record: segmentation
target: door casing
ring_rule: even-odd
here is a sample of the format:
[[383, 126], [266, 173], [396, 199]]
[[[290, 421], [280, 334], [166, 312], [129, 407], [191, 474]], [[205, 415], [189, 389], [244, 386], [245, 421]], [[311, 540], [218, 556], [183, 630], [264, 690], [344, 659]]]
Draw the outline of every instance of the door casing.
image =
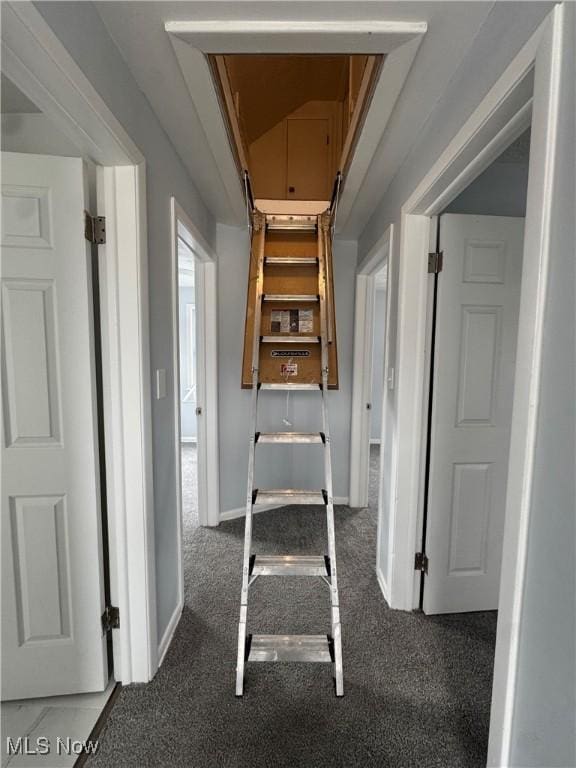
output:
[[150, 681], [158, 667], [152, 470], [146, 206], [146, 169], [143, 155], [32, 3], [6, 3], [3, 7], [3, 71], [81, 151], [84, 158], [97, 164], [98, 214], [106, 217], [106, 245], [99, 246], [100, 298], [104, 419], [110, 561], [111, 602], [120, 609], [120, 628], [113, 630], [113, 678], [125, 684]]
[[[386, 269], [386, 321], [384, 345], [384, 376], [381, 409], [382, 421], [380, 429], [381, 445], [379, 476], [378, 521], [377, 541], [379, 542], [382, 529], [382, 508], [385, 493], [390, 506], [394, 488], [383, 489], [383, 451], [388, 430], [386, 400], [388, 393], [394, 386], [390, 349], [390, 318], [389, 283], [393, 250], [394, 225], [390, 225], [359, 266], [357, 271], [354, 318], [354, 349], [352, 395], [349, 503], [350, 507], [365, 507], [368, 503], [371, 410], [366, 407], [371, 400], [373, 369], [372, 351], [373, 343], [375, 274]], [[384, 596], [388, 601], [389, 568], [384, 568], [382, 553], [377, 546], [376, 559], [376, 571], [379, 584]]]
[[183, 225], [192, 238], [188, 244], [195, 256], [196, 302], [196, 359], [198, 403], [203, 409], [197, 420], [198, 480], [198, 512], [199, 524], [205, 526], [217, 526], [220, 522], [219, 485], [217, 335], [217, 285], [216, 254], [173, 196], [171, 203], [172, 294], [173, 356], [174, 417], [177, 515], [178, 519], [178, 602], [170, 621], [159, 643], [159, 664], [163, 660], [184, 605], [183, 527], [182, 496], [180, 374], [179, 301], [178, 278], [178, 252], [179, 222]]
[[524, 47], [434, 165], [424, 171], [416, 190], [401, 208], [401, 226], [396, 239], [400, 271], [398, 304], [399, 308], [396, 365], [396, 376], [399, 387], [396, 454], [403, 453], [403, 462], [398, 464], [396, 482], [398, 499], [397, 504], [406, 513], [391, 532], [395, 555], [390, 587], [391, 607], [406, 610], [417, 609], [419, 600], [419, 575], [414, 570], [414, 552], [418, 550], [421, 542], [424, 470], [426, 434], [428, 415], [428, 361], [432, 314], [430, 310], [433, 296], [433, 276], [427, 272], [428, 253], [435, 249], [435, 217], [509, 145], [529, 127], [531, 121], [534, 61], [545, 22]]

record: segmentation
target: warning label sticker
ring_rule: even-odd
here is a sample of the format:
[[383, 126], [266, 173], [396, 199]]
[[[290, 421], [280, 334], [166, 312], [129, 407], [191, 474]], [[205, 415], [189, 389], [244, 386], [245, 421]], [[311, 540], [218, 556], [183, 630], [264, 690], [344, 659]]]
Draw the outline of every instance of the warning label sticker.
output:
[[290, 310], [273, 310], [271, 313], [271, 325], [270, 330], [274, 333], [290, 333]]
[[281, 365], [281, 375], [286, 376], [298, 376], [298, 365], [295, 363], [285, 363]]
[[312, 333], [313, 329], [313, 309], [299, 309], [298, 328], [299, 333]]
[[270, 318], [270, 331], [273, 333], [312, 333], [313, 329], [313, 309], [286, 309], [284, 310], [272, 310]]

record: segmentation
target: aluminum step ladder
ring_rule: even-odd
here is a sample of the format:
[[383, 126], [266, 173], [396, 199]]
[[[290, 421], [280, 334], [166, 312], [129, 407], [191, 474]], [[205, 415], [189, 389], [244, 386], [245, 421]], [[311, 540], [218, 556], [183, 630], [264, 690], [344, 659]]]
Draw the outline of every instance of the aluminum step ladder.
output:
[[[315, 338], [321, 345], [321, 383], [311, 384], [294, 383], [268, 384], [259, 382], [260, 344], [268, 341], [268, 337], [261, 336], [262, 303], [267, 300], [286, 301], [293, 297], [266, 296], [263, 291], [265, 263], [279, 262], [264, 254], [265, 237], [261, 237], [258, 257], [252, 359], [251, 417], [242, 584], [236, 672], [236, 696], [243, 696], [245, 668], [247, 662], [282, 662], [295, 661], [333, 663], [336, 696], [343, 696], [343, 670], [340, 613], [337, 577], [330, 436], [326, 398], [328, 391], [328, 360], [327, 275], [326, 251], [319, 246], [317, 262], [318, 272], [318, 296], [299, 296], [292, 300], [320, 302], [320, 336]], [[319, 577], [325, 581], [329, 589], [331, 613], [331, 635], [263, 635], [247, 633], [248, 600], [250, 587], [257, 577], [288, 576]], [[254, 506], [271, 504], [320, 504], [326, 507], [328, 555], [252, 555], [252, 530]], [[290, 489], [254, 489], [255, 456], [258, 445], [318, 445], [324, 455], [324, 488], [317, 491]], [[313, 433], [287, 432], [264, 433], [257, 431], [258, 400], [261, 392], [268, 390], [309, 391], [320, 395], [322, 412], [322, 432]], [[319, 240], [327, 235], [320, 216], [266, 216], [264, 225], [268, 230], [317, 230]], [[302, 261], [285, 258], [281, 263], [299, 265]]]

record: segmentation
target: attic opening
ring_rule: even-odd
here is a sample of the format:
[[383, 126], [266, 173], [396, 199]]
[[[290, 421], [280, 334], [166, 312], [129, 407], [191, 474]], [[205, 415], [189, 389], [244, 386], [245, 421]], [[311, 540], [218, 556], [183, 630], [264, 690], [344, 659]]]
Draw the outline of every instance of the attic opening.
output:
[[354, 152], [384, 60], [384, 55], [306, 54], [232, 54], [208, 56], [239, 173], [248, 170], [255, 199], [259, 208], [266, 210], [266, 201], [291, 200], [329, 202], [337, 171], [345, 176]]

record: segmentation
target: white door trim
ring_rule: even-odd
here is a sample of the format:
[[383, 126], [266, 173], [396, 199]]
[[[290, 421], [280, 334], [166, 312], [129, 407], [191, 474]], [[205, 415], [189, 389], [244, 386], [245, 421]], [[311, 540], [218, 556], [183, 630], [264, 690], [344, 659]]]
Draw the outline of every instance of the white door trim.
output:
[[421, 464], [426, 454], [420, 449], [425, 440], [425, 429], [428, 403], [425, 395], [427, 334], [430, 329], [428, 319], [429, 276], [427, 270], [427, 255], [430, 238], [430, 217], [442, 212], [445, 206], [481, 173], [499, 153], [527, 128], [530, 123], [534, 61], [542, 33], [542, 26], [526, 44], [449, 144], [436, 162], [426, 171], [416, 189], [402, 207], [399, 239], [399, 272], [397, 374], [397, 507], [403, 509], [399, 524], [389, 532], [394, 541], [394, 563], [390, 588], [391, 607], [407, 610], [417, 607], [418, 577], [413, 568], [414, 548], [418, 543], [418, 521], [422, 499], [421, 480], [424, 475]]
[[2, 43], [2, 71], [80, 148], [84, 156], [101, 166], [98, 175], [99, 214], [107, 216], [107, 242], [100, 252], [103, 380], [111, 588], [113, 603], [120, 608], [120, 628], [113, 631], [114, 678], [124, 684], [150, 681], [157, 668], [157, 646], [150, 396], [145, 158], [33, 4], [5, 2], [3, 6]]
[[[370, 443], [370, 412], [365, 405], [371, 401], [374, 306], [375, 274], [387, 266], [391, 248], [393, 225], [390, 225], [357, 269], [355, 303], [352, 399], [350, 451], [350, 475], [349, 504], [353, 507], [365, 507], [368, 503], [369, 445]], [[388, 306], [386, 312], [388, 316]]]
[[[106, 215], [107, 241], [99, 250], [101, 297], [103, 396], [110, 560], [111, 598], [120, 610], [120, 629], [114, 632], [114, 676], [122, 682], [144, 682], [152, 678], [157, 666], [157, 636], [152, 467], [151, 406], [149, 347], [145, 168], [141, 165], [100, 167], [98, 171], [98, 207]], [[116, 675], [118, 654], [120, 658], [120, 679]]]
[[370, 412], [367, 407], [371, 397], [374, 298], [374, 276], [365, 274], [357, 274], [356, 279], [354, 321], [353, 375], [350, 444], [350, 471], [349, 502], [351, 507], [365, 507], [368, 503], [369, 439], [370, 435]]
[[[558, 110], [558, 87], [563, 32], [569, 12], [565, 4], [558, 4], [508, 67], [402, 207], [400, 235], [400, 278], [399, 291], [397, 451], [397, 523], [391, 533], [394, 539], [394, 559], [390, 598], [393, 607], [411, 610], [416, 606], [416, 577], [412, 562], [416, 550], [422, 453], [419, 447], [424, 437], [424, 399], [427, 293], [426, 257], [430, 216], [437, 214], [497, 156], [532, 121], [529, 186], [521, 302], [512, 428], [501, 585], [487, 765], [505, 768], [510, 765], [510, 740], [517, 671], [517, 656], [527, 544], [534, 440], [538, 408], [543, 309], [545, 301], [549, 249], [548, 212], [550, 208], [554, 135]], [[534, 94], [529, 94], [534, 76]]]
[[203, 410], [202, 416], [198, 421], [198, 496], [200, 525], [214, 526], [219, 524], [218, 414], [217, 341], [217, 315], [216, 254], [206, 241], [195, 224], [173, 196], [171, 202], [172, 242], [172, 308], [174, 337], [175, 341], [173, 350], [175, 411], [176, 463], [178, 470], [178, 505], [180, 521], [182, 519], [181, 498], [181, 467], [180, 452], [181, 448], [180, 427], [179, 331], [178, 258], [177, 242], [179, 220], [193, 237], [189, 244], [196, 257], [197, 343], [197, 373], [198, 401]]
[[[380, 545], [383, 520], [383, 506], [386, 498], [388, 507], [392, 512], [395, 486], [384, 488], [384, 452], [388, 439], [394, 442], [394, 436], [388, 433], [392, 426], [388, 424], [386, 401], [389, 389], [393, 388], [394, 382], [390, 378], [390, 372], [393, 365], [390, 344], [391, 323], [391, 307], [389, 299], [389, 280], [392, 270], [394, 226], [391, 224], [358, 267], [356, 287], [352, 409], [351, 420], [350, 481], [350, 506], [366, 506], [368, 501], [370, 449], [372, 443], [380, 444], [379, 484], [377, 523], [376, 575], [384, 598], [388, 603], [392, 552], [390, 540], [388, 547], [387, 559], [388, 567], [384, 569]], [[371, 411], [366, 409], [366, 403], [370, 401], [373, 373], [373, 349], [375, 274], [382, 269], [386, 269], [386, 312], [383, 366], [384, 370], [381, 408], [382, 418], [378, 440], [370, 439]]]
[[188, 244], [195, 257], [196, 333], [196, 354], [197, 400], [203, 409], [202, 417], [197, 420], [198, 518], [201, 526], [216, 526], [220, 523], [219, 495], [218, 402], [217, 343], [217, 281], [216, 254], [192, 220], [173, 196], [170, 201], [171, 231], [173, 361], [173, 385], [176, 482], [178, 577], [178, 602], [159, 645], [158, 664], [162, 663], [178, 624], [184, 605], [183, 516], [182, 489], [180, 377], [179, 285], [178, 242], [178, 223], [182, 223], [190, 237]]

